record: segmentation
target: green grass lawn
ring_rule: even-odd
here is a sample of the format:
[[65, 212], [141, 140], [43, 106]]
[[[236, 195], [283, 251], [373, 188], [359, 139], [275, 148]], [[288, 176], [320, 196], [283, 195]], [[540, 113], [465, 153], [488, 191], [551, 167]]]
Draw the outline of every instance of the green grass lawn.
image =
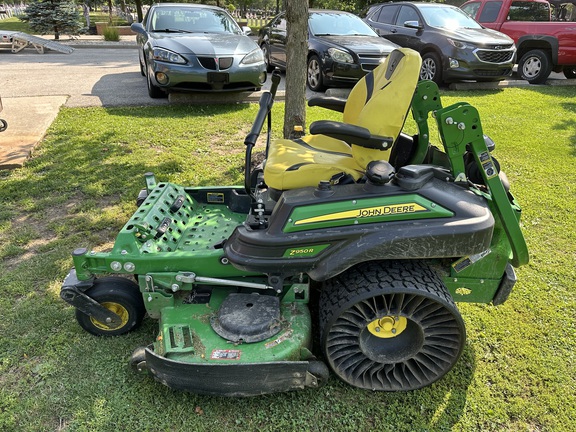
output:
[[[0, 21], [0, 30], [11, 31], [26, 32], [24, 33], [34, 34], [34, 31], [32, 30], [27, 22], [22, 21], [16, 17], [13, 17], [1, 20]], [[109, 22], [109, 15], [104, 13], [98, 12], [91, 12], [90, 17], [91, 25], [95, 25], [96, 22]], [[113, 16], [113, 25], [128, 25], [127, 21], [116, 16]], [[83, 26], [86, 27], [86, 22], [83, 16], [80, 14], [80, 20]]]
[[[159, 180], [195, 185], [242, 183], [243, 141], [258, 108], [254, 105], [191, 107], [185, 106], [63, 109], [30, 160], [22, 169], [0, 173], [0, 431], [221, 431], [225, 430], [294, 431], [567, 431], [576, 430], [576, 267], [576, 99], [573, 88], [531, 87], [491, 91], [445, 93], [444, 105], [467, 100], [480, 110], [485, 131], [497, 142], [495, 153], [511, 181], [513, 190], [523, 207], [522, 225], [531, 253], [531, 263], [517, 270], [518, 282], [508, 302], [498, 307], [468, 304], [459, 305], [467, 326], [468, 338], [462, 358], [447, 376], [428, 388], [408, 393], [375, 393], [352, 388], [333, 378], [321, 389], [243, 399], [208, 397], [173, 391], [145, 376], [134, 375], [126, 365], [133, 348], [150, 343], [156, 334], [155, 321], [147, 319], [138, 331], [119, 338], [96, 338], [82, 331], [75, 321], [73, 308], [59, 299], [60, 284], [72, 265], [70, 254], [75, 247], [107, 248], [132, 212], [138, 191], [144, 186], [142, 174], [152, 170]], [[316, 108], [308, 110], [308, 121], [337, 116]], [[275, 106], [274, 132], [280, 136], [283, 104]]]
[[15, 31], [19, 32], [32, 33], [28, 23], [20, 20], [16, 17], [11, 17], [1, 20], [0, 21], [0, 30], [9, 31]]

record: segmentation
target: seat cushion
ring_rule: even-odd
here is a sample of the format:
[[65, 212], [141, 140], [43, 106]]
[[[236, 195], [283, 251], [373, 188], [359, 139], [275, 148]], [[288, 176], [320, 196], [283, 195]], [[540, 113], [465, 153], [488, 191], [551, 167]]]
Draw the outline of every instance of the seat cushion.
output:
[[[342, 173], [350, 174], [356, 181], [362, 176], [368, 163], [375, 160], [389, 160], [391, 147], [380, 149], [366, 148], [355, 144], [351, 146], [342, 140], [318, 134], [306, 136], [299, 140], [276, 140], [271, 143], [264, 171], [264, 178], [267, 185], [273, 189], [284, 190], [317, 185], [320, 180], [330, 180], [334, 175]], [[419, 53], [403, 47], [395, 50], [387, 57], [386, 61], [364, 77], [354, 86], [344, 108], [343, 122], [365, 128], [373, 135], [387, 137], [395, 141], [402, 129], [407, 116], [418, 79], [421, 61]]]
[[321, 135], [309, 135], [297, 140], [280, 139], [272, 141], [264, 169], [264, 178], [267, 185], [273, 189], [282, 190], [287, 190], [309, 186], [316, 186], [321, 180], [329, 180], [335, 175], [342, 173], [350, 174], [357, 181], [363, 174], [363, 168], [359, 167], [352, 156], [350, 146], [343, 141]]

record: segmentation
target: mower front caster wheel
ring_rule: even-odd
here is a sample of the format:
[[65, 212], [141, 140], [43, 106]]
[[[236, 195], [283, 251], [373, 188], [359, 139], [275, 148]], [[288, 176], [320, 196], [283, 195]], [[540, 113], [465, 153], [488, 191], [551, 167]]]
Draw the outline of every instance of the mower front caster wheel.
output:
[[340, 379], [359, 388], [384, 391], [406, 391], [424, 387], [439, 379], [451, 369], [461, 354], [465, 340], [465, 328], [461, 315], [439, 277], [423, 263], [410, 261], [398, 262], [381, 261], [361, 264], [326, 282], [320, 298], [320, 323], [322, 346], [327, 362]]
[[100, 322], [76, 309], [76, 318], [79, 324], [83, 329], [92, 334], [98, 336], [112, 336], [121, 335], [135, 329], [140, 325], [145, 314], [145, 308], [141, 294], [138, 285], [132, 281], [119, 277], [108, 277], [95, 280], [94, 285], [85, 293], [90, 297], [109, 310], [120, 316], [121, 320], [120, 327], [112, 328], [105, 323]]
[[146, 363], [146, 356], [145, 347], [137, 347], [133, 352], [129, 361], [129, 367], [136, 372], [147, 372]]

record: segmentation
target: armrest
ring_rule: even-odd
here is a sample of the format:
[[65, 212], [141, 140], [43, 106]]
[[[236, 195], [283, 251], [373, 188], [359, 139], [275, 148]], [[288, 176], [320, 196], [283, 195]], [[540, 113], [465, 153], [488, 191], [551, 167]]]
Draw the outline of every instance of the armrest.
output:
[[391, 147], [394, 141], [392, 137], [387, 137], [372, 135], [368, 129], [363, 127], [334, 121], [323, 120], [314, 122], [310, 126], [310, 133], [314, 135], [320, 134], [344, 141], [349, 144], [353, 144], [372, 149], [385, 150]]
[[308, 104], [309, 107], [317, 106], [328, 109], [336, 111], [343, 113], [346, 102], [346, 99], [333, 97], [321, 96], [316, 96], [309, 99]]

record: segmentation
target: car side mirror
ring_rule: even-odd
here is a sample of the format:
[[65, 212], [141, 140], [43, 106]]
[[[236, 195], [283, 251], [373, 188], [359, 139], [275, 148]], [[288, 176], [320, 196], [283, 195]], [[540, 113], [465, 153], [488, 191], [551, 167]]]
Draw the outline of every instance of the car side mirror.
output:
[[252, 29], [248, 26], [242, 26], [242, 33], [247, 36], [253, 35], [252, 34]]
[[404, 23], [404, 27], [417, 29], [421, 29], [424, 27], [417, 21], [407, 21], [405, 22]]
[[146, 33], [144, 26], [140, 23], [132, 23], [130, 27], [133, 32], [145, 35]]

